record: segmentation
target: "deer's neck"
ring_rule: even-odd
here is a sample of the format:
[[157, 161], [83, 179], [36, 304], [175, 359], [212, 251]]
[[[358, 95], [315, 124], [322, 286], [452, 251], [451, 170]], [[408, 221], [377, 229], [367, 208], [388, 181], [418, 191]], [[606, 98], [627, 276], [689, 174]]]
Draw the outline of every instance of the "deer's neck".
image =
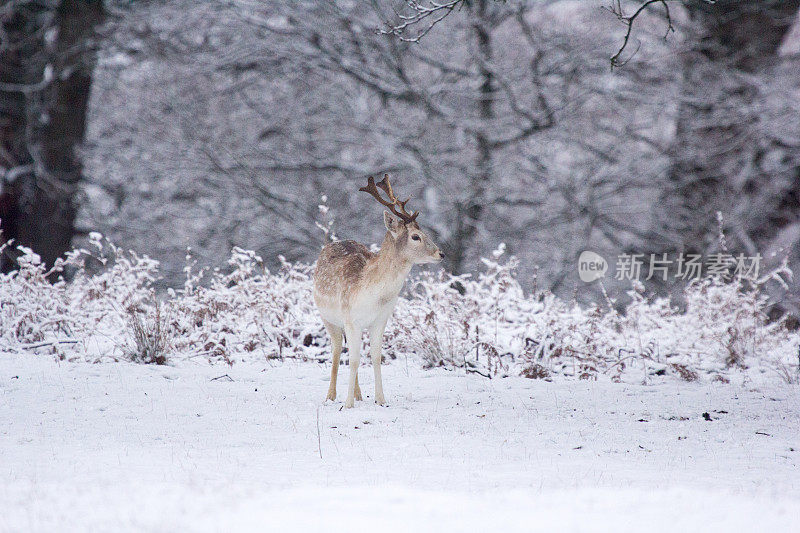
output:
[[382, 286], [384, 290], [397, 294], [401, 290], [404, 280], [408, 275], [413, 265], [401, 252], [394, 238], [387, 232], [380, 250], [374, 259], [370, 274], [373, 280]]

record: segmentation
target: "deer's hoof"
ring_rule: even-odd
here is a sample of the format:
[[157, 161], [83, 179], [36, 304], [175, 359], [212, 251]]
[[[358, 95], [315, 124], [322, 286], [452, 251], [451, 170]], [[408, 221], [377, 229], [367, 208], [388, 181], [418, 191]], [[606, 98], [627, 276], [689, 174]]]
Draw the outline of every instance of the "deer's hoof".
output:
[[384, 397], [382, 396], [378, 397], [377, 396], [375, 402], [377, 405], [384, 406], [386, 405], [386, 401]]
[[345, 403], [345, 408], [353, 408], [354, 406], [354, 398], [348, 398]]
[[330, 389], [326, 397], [326, 400], [335, 401], [336, 399], [336, 391], [330, 391]]

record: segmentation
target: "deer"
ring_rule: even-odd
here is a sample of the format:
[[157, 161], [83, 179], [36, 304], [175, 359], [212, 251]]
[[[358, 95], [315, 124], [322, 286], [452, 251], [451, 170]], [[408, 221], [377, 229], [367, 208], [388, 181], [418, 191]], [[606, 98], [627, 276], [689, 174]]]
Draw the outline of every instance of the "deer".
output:
[[375, 404], [386, 405], [381, 376], [381, 346], [386, 324], [393, 312], [405, 280], [414, 265], [440, 262], [445, 256], [428, 235], [422, 231], [416, 220], [420, 211], [408, 212], [405, 207], [410, 198], [403, 201], [398, 200], [389, 181], [389, 177], [387, 173], [377, 185], [371, 175], [366, 185], [358, 190], [368, 193], [387, 209], [382, 213], [386, 232], [379, 251], [374, 254], [363, 244], [350, 240], [332, 242], [325, 245], [319, 255], [314, 272], [313, 297], [325, 327], [331, 339], [332, 353], [331, 379], [326, 400], [335, 401], [339, 366], [344, 334], [348, 347], [350, 373], [345, 408], [353, 408], [356, 400], [363, 400], [358, 381], [362, 332], [368, 330], [370, 350], [375, 379]]

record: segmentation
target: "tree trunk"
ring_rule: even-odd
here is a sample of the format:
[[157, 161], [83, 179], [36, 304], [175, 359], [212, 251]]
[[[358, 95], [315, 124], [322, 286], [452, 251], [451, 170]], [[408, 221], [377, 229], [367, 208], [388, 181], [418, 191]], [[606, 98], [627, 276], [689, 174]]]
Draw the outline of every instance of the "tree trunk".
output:
[[[492, 147], [487, 135], [483, 130], [479, 130], [475, 137], [477, 151], [474, 171], [469, 178], [470, 196], [464, 202], [456, 203], [456, 228], [451, 239], [444, 246], [450, 269], [457, 274], [461, 271], [467, 251], [475, 237], [483, 213], [486, 190], [492, 178]], [[483, 63], [488, 63], [492, 56], [491, 38], [487, 16], [487, 0], [477, 0], [475, 9], [473, 26], [477, 42], [477, 49]], [[494, 117], [493, 98], [494, 100], [493, 73], [482, 65], [478, 68], [481, 76], [481, 84], [479, 88], [479, 116], [485, 124]]]
[[[48, 2], [21, 2], [13, 7], [6, 7], [0, 14], [0, 24], [5, 38], [0, 40], [0, 111], [0, 240], [4, 241], [12, 239], [19, 241], [22, 221], [20, 214], [21, 205], [33, 195], [34, 186], [33, 173], [33, 159], [29, 150], [31, 131], [29, 124], [31, 94], [42, 87], [46, 55], [43, 29], [48, 25], [52, 17], [52, 10]], [[0, 258], [0, 268], [5, 272], [14, 266], [13, 253], [9, 251]]]
[[31, 247], [48, 266], [70, 249], [77, 209], [77, 195], [82, 177], [82, 167], [77, 149], [84, 139], [87, 109], [91, 86], [91, 76], [94, 65], [92, 39], [96, 25], [102, 21], [104, 12], [102, 0], [61, 0], [55, 9], [52, 25], [57, 31], [55, 38], [46, 49], [34, 52], [37, 57], [45, 56], [52, 71], [52, 81], [27, 98], [26, 150], [30, 160], [35, 162], [33, 171], [16, 180], [8, 190], [10, 194], [7, 203], [13, 207], [4, 228], [9, 228], [7, 237], [14, 237], [19, 244]]
[[688, 9], [697, 32], [684, 55], [683, 86], [677, 121], [676, 139], [673, 146], [673, 162], [661, 200], [653, 234], [658, 236], [655, 240], [670, 250], [706, 253], [715, 247], [718, 232], [716, 213], [721, 211], [727, 227], [734, 229], [729, 235], [754, 252], [753, 237], [761, 241], [764, 232], [774, 234], [779, 228], [768, 228], [776, 220], [764, 219], [758, 228], [744, 226], [736, 207], [742, 202], [740, 194], [760, 185], [752, 181], [770, 180], [771, 176], [757, 174], [758, 157], [766, 150], [764, 139], [758, 138], [759, 102], [763, 97], [758, 78], [775, 65], [782, 40], [796, 19], [800, 0], [759, 2], [734, 0], [720, 0], [713, 4], [698, 2], [689, 4]]

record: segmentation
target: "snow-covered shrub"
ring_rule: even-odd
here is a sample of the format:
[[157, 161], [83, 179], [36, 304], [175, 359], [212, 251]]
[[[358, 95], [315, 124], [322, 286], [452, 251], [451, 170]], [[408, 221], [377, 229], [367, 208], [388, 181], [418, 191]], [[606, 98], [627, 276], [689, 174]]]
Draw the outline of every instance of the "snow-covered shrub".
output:
[[[153, 298], [152, 282], [156, 277], [157, 263], [146, 256], [123, 252], [109, 243], [104, 246], [100, 234], [92, 234], [93, 254], [86, 250], [74, 250], [61, 259], [48, 272], [37, 254], [24, 247], [19, 247], [18, 270], [0, 275], [0, 351], [44, 351], [65, 359], [82, 359], [99, 360], [124, 356], [120, 334], [126, 330], [126, 315], [133, 310], [143, 310], [145, 300]], [[103, 267], [96, 274], [88, 274], [84, 261], [91, 256]], [[64, 281], [62, 274], [67, 269], [72, 270], [72, 281]]]
[[[644, 382], [671, 376], [685, 380], [741, 380], [761, 374], [797, 382], [800, 334], [788, 330], [782, 322], [769, 322], [764, 312], [768, 303], [759, 283], [708, 277], [687, 285], [684, 310], [678, 310], [667, 298], [649, 297], [635, 284], [629, 293], [631, 302], [623, 313], [616, 312], [612, 301], [587, 308], [564, 301], [547, 292], [524, 293], [515, 276], [516, 259], [504, 259], [501, 246], [478, 273], [454, 276], [441, 271], [425, 272], [411, 280], [388, 325], [384, 348], [385, 359], [412, 358], [429, 367], [443, 367], [488, 376], [522, 375], [538, 379], [570, 378]], [[184, 287], [157, 297], [153, 288], [158, 264], [145, 256], [121, 250], [93, 234], [93, 251], [72, 251], [49, 272], [32, 251], [21, 248], [20, 270], [0, 275], [0, 353], [26, 351], [92, 361], [124, 359], [159, 363], [196, 357], [231, 364], [244, 360], [294, 359], [324, 361], [330, 357], [329, 341], [312, 299], [312, 265], [283, 262], [278, 272], [269, 272], [255, 252], [234, 248], [226, 271], [196, 271], [188, 257]], [[50, 280], [66, 267], [73, 272], [71, 281]], [[83, 264], [91, 256], [101, 268], [92, 270]], [[791, 274], [784, 268], [770, 277], [780, 280]]]
[[797, 363], [793, 356], [797, 352], [800, 335], [789, 331], [783, 321], [770, 322], [765, 314], [769, 303], [761, 288], [771, 278], [781, 283], [792, 274], [786, 267], [782, 266], [761, 280], [753, 282], [738, 278], [728, 280], [714, 275], [691, 282], [684, 291], [685, 309], [682, 313], [665, 298], [647, 299], [639, 286], [629, 293], [632, 300], [621, 320], [620, 330], [624, 332], [626, 343], [634, 347], [639, 355], [647, 355], [654, 368], [675, 374], [687, 380], [697, 379], [697, 373], [711, 375], [724, 382], [724, 373], [732, 367], [746, 368], [759, 365], [765, 371], [775, 371], [786, 362]]
[[303, 264], [293, 265], [283, 261], [280, 271], [274, 274], [265, 269], [262, 259], [251, 251], [234, 248], [229, 263], [231, 269], [230, 273], [215, 272], [207, 286], [201, 286], [202, 271], [195, 274], [187, 267], [187, 277], [183, 290], [173, 296], [169, 301], [175, 340], [174, 347], [176, 351], [188, 355], [200, 355], [232, 364], [236, 359], [258, 357], [265, 359], [281, 359], [287, 357], [304, 359], [315, 358], [321, 354], [320, 344], [327, 342], [322, 324], [315, 310], [312, 295], [311, 266]]
[[[59, 273], [63, 267], [64, 262], [60, 261], [54, 268], [48, 271], [37, 254], [27, 248], [20, 246], [18, 250], [20, 254], [17, 260], [20, 269], [0, 275], [0, 337], [5, 348], [23, 349], [58, 344], [59, 340], [73, 340], [73, 335], [78, 326], [71, 314], [70, 302], [66, 295], [69, 287], [62, 281], [50, 282], [48, 278]], [[4, 245], [0, 249], [1, 254], [7, 245]]]
[[514, 275], [517, 262], [513, 257], [501, 263], [503, 250], [500, 246], [491, 259], [483, 259], [485, 269], [474, 277], [469, 275], [454, 276], [441, 272], [434, 274], [427, 273], [413, 281], [408, 300], [401, 300], [388, 329], [389, 352], [414, 353], [429, 367], [463, 368], [467, 371], [489, 376], [524, 373], [533, 377], [548, 377], [553, 373], [592, 378], [602, 366], [596, 359], [610, 357], [614, 350], [608, 333], [613, 331], [614, 313], [603, 313], [596, 309], [584, 310], [577, 306], [570, 306], [548, 293], [525, 294]]
[[[666, 298], [648, 298], [637, 283], [629, 293], [631, 300], [624, 313], [617, 313], [611, 300], [605, 308], [594, 306], [587, 308], [565, 302], [548, 293], [525, 294], [514, 277], [514, 257], [501, 264], [502, 247], [491, 260], [484, 260], [485, 270], [474, 279], [469, 275], [423, 274], [412, 283], [408, 299], [401, 300], [388, 329], [388, 354], [408, 353], [417, 355], [427, 367], [459, 368], [487, 376], [521, 374], [532, 378], [549, 379], [555, 375], [588, 379], [600, 378], [644, 382], [669, 374], [690, 382], [705, 377], [726, 382], [732, 369], [754, 367], [755, 372], [793, 375], [800, 336], [787, 330], [783, 322], [769, 322], [765, 313], [768, 303], [760, 288], [767, 278], [756, 283], [710, 277], [689, 284], [685, 291], [686, 310], [680, 311]], [[783, 267], [768, 277], [779, 281], [791, 273]]]
[[493, 260], [484, 259], [485, 270], [474, 277], [470, 275], [453, 276], [442, 271], [435, 273], [426, 272], [412, 281], [407, 299], [401, 299], [387, 330], [390, 355], [405, 351], [417, 354], [428, 367], [461, 367], [485, 374], [507, 371], [508, 364], [520, 353], [526, 320], [536, 309], [536, 304], [525, 296], [513, 273], [517, 263], [513, 258], [503, 264], [496, 261], [502, 253], [502, 247], [497, 251]]

